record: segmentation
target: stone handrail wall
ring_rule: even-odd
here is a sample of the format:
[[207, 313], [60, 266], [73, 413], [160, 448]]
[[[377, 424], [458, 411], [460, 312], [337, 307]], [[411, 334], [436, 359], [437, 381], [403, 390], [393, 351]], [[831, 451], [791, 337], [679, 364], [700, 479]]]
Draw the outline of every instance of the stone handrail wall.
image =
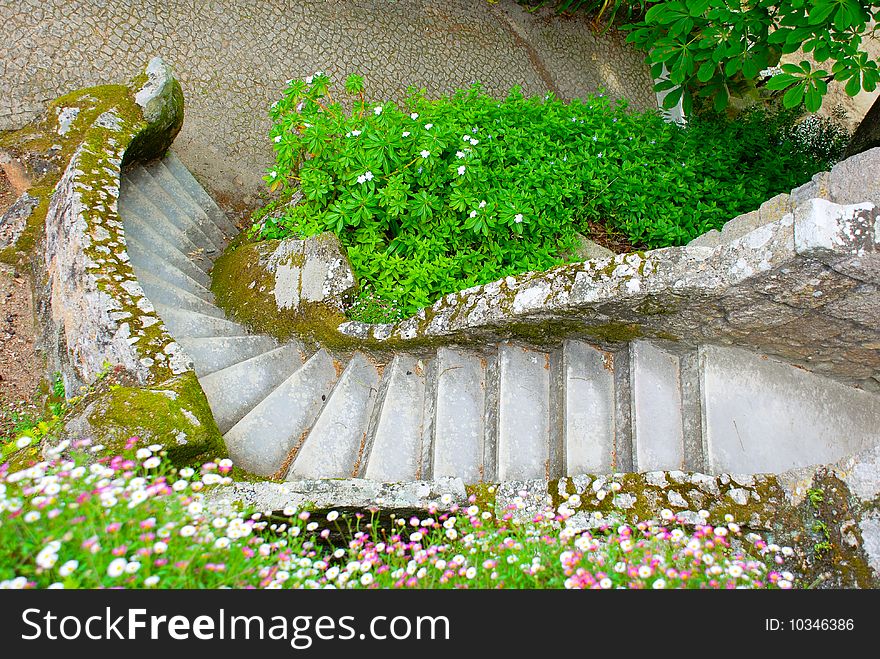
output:
[[[104, 111], [74, 136], [79, 141], [53, 191], [45, 217], [45, 238], [38, 265], [37, 297], [44, 312], [43, 342], [52, 370], [61, 370], [68, 384], [91, 383], [107, 363], [123, 368], [141, 384], [155, 383], [190, 370], [190, 361], [167, 331], [141, 289], [129, 263], [122, 223], [117, 211], [122, 161], [159, 156], [169, 145], [182, 121], [180, 90], [168, 67], [155, 57], [142, 76], [142, 83], [133, 89], [112, 88], [113, 97], [99, 99], [109, 88], [88, 89], [58, 100], [50, 109], [41, 131], [58, 140], [98, 108]], [[65, 129], [58, 117], [66, 117], [70, 124]]]
[[611, 348], [641, 336], [691, 346], [701, 343], [744, 346], [773, 355], [811, 370], [875, 390], [880, 372], [880, 301], [876, 292], [880, 277], [880, 228], [880, 148], [850, 158], [787, 195], [776, 197], [756, 211], [730, 221], [723, 232], [696, 240], [693, 244], [565, 265], [542, 273], [529, 273], [450, 294], [414, 316], [394, 324], [341, 323], [340, 333], [379, 348], [404, 344], [489, 341], [512, 338], [548, 345], [570, 336], [580, 336]]

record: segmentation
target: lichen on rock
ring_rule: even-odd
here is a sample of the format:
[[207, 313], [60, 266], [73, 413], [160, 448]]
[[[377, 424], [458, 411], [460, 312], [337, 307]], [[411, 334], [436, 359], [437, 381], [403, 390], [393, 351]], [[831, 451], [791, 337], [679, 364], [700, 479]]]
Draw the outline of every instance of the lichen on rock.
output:
[[210, 407], [194, 373], [190, 371], [149, 387], [114, 385], [101, 392], [65, 425], [65, 435], [79, 439], [88, 438], [105, 446], [112, 456], [121, 453], [130, 438], [137, 437], [145, 444], [162, 444], [174, 464], [183, 465], [226, 456], [225, 444], [213, 418]]

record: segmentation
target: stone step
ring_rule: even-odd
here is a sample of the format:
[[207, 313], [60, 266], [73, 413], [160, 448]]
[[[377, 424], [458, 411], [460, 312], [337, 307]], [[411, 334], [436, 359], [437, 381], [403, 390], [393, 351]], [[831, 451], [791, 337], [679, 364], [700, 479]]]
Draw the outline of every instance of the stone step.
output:
[[355, 353], [342, 374], [325, 406], [299, 451], [287, 476], [287, 480], [295, 480], [317, 478], [346, 478], [355, 477], [362, 459], [368, 424], [379, 384], [379, 371], [360, 353]]
[[189, 337], [196, 338], [219, 336], [239, 336], [247, 333], [246, 329], [240, 325], [231, 321], [200, 313], [160, 304], [153, 305], [171, 334], [177, 339]]
[[398, 354], [384, 371], [372, 427], [368, 437], [365, 468], [361, 476], [371, 480], [383, 482], [393, 482], [419, 479], [422, 451], [422, 436], [425, 401], [425, 364], [415, 356]]
[[781, 472], [794, 468], [834, 462], [844, 457], [875, 446], [880, 432], [880, 396], [833, 381], [762, 355], [735, 348], [704, 345], [700, 347], [701, 386], [707, 453], [707, 466], [711, 473], [736, 473]]
[[303, 354], [297, 344], [288, 344], [238, 363], [200, 378], [200, 382], [209, 402], [219, 429], [224, 434], [228, 431], [272, 391], [303, 364]]
[[483, 451], [485, 420], [486, 371], [487, 367], [486, 359], [480, 355], [442, 346], [437, 353], [436, 396], [432, 446], [432, 478], [458, 477], [468, 484], [483, 481]]
[[203, 209], [196, 204], [173, 174], [168, 170], [163, 161], [157, 159], [144, 168], [151, 176], [165, 191], [169, 193], [190, 219], [212, 242], [221, 253], [232, 236], [227, 236], [207, 215]]
[[684, 431], [682, 415], [682, 401], [679, 356], [646, 341], [639, 340], [630, 343], [630, 370], [632, 397], [633, 457], [635, 472], [685, 469]]
[[268, 476], [278, 473], [284, 464], [290, 464], [316, 420], [337, 379], [337, 374], [332, 357], [324, 350], [319, 350], [227, 432], [225, 438], [230, 455], [235, 464], [254, 474]]
[[174, 152], [169, 150], [163, 159], [162, 163], [177, 180], [193, 202], [204, 211], [209, 219], [226, 235], [231, 237], [237, 235], [239, 231], [232, 223], [180, 160]]
[[136, 269], [135, 273], [145, 293], [153, 304], [160, 304], [188, 311], [193, 311], [218, 318], [225, 319], [225, 315], [221, 309], [201, 297], [172, 284], [143, 270]]
[[177, 286], [202, 297], [207, 300], [213, 300], [213, 294], [206, 286], [210, 286], [210, 279], [208, 275], [194, 266], [187, 260], [187, 271], [183, 270], [176, 264], [149, 249], [138, 240], [127, 234], [126, 239], [128, 251], [132, 265], [136, 270], [147, 271]]
[[499, 480], [523, 480], [548, 478], [550, 470], [549, 458], [550, 434], [550, 359], [548, 354], [516, 345], [502, 344], [498, 349], [499, 387], [498, 403], [497, 466]]
[[196, 373], [200, 378], [279, 347], [272, 338], [264, 335], [242, 335], [240, 336], [222, 336], [197, 338], [189, 337], [179, 338], [178, 342], [193, 360]]
[[581, 341], [569, 340], [564, 343], [561, 357], [562, 363], [561, 374], [560, 399], [553, 403], [560, 408], [565, 475], [608, 473], [616, 470], [615, 455], [616, 417], [615, 406], [614, 356]]
[[137, 167], [130, 170], [127, 174], [128, 178], [138, 189], [147, 198], [161, 211], [164, 216], [195, 244], [202, 249], [212, 259], [219, 255], [221, 248], [210, 239], [201, 229], [195, 220], [178, 202], [171, 192], [167, 191], [160, 185], [156, 181], [144, 167]]
[[132, 217], [126, 213], [127, 208], [122, 200], [120, 200], [120, 211], [124, 219], [124, 226], [127, 246], [131, 246], [135, 243], [142, 247], [143, 253], [152, 255], [172, 265], [207, 287], [211, 286], [211, 279], [207, 273], [211, 266], [211, 262], [199, 260], [194, 262], [191, 257], [180, 250], [179, 246], [157, 232], [155, 228], [151, 227], [136, 217]]
[[204, 251], [185, 235], [147, 198], [129, 180], [125, 179], [125, 189], [119, 200], [119, 205], [126, 219], [126, 230], [136, 229], [135, 235], [143, 235], [146, 242], [154, 242], [162, 239], [178, 249], [199, 268], [208, 272], [212, 266], [212, 262]]

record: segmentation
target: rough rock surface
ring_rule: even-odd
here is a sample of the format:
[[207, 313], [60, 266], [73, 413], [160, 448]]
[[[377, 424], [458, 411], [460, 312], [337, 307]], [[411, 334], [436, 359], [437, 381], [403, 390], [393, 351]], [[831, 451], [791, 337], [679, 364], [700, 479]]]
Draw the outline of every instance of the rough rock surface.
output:
[[241, 244], [228, 251], [218, 259], [214, 266], [212, 287], [218, 303], [229, 311], [235, 319], [259, 331], [267, 332], [280, 339], [285, 339], [292, 335], [297, 324], [308, 314], [321, 314], [315, 307], [320, 307], [326, 312], [338, 314], [357, 292], [357, 282], [345, 251], [334, 234], [324, 233], [304, 240], [290, 239]]
[[0, 42], [0, 129], [17, 128], [40, 112], [51, 99], [74, 88], [127, 80], [136, 74], [144, 53], [158, 53], [174, 64], [188, 99], [187, 123], [176, 146], [184, 162], [196, 171], [217, 170], [217, 162], [227, 164], [214, 177], [234, 192], [236, 178], [258, 186], [260, 174], [272, 159], [267, 108], [278, 96], [288, 78], [325, 70], [337, 76], [364, 73], [370, 97], [401, 100], [410, 84], [434, 97], [479, 80], [490, 94], [503, 96], [516, 84], [527, 94], [555, 93], [567, 99], [604, 89], [610, 96], [628, 99], [635, 108], [650, 108], [656, 103], [644, 55], [624, 43], [624, 33], [593, 34], [584, 18], [557, 17], [550, 9], [530, 15], [510, 0], [493, 3], [469, 0], [284, 0], [196, 2], [147, 0], [96, 2], [89, 0], [25, 0], [0, 4], [4, 38]]

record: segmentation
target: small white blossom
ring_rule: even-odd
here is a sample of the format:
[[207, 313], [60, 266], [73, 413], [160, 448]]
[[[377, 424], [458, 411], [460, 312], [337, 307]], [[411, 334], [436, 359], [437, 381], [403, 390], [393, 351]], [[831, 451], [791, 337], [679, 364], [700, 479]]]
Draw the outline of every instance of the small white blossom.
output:
[[431, 154], [430, 155], [430, 151], [426, 150], [422, 150], [420, 153], [420, 154], [423, 159], [427, 159]]
[[376, 116], [381, 115], [382, 111], [383, 111], [383, 107], [381, 105], [379, 106], [374, 107], [373, 111]]

